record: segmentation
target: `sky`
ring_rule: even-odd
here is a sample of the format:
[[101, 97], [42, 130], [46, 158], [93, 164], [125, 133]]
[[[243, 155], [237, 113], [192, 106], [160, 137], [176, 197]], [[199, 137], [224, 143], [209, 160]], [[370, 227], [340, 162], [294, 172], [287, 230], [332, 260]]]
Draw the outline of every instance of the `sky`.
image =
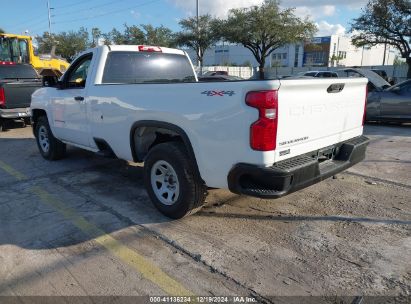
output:
[[[49, 0], [51, 9], [52, 32], [58, 32], [74, 30], [84, 27], [90, 30], [94, 27], [98, 27], [103, 32], [109, 32], [113, 27], [122, 30], [125, 22], [129, 25], [150, 24], [157, 26], [164, 25], [175, 31], [179, 30], [178, 20], [195, 15], [196, 0], [82, 0]], [[297, 15], [304, 18], [308, 16], [317, 24], [319, 31], [316, 36], [325, 36], [333, 34], [345, 34], [348, 30], [352, 19], [358, 17], [361, 12], [361, 8], [366, 4], [366, 0], [283, 0], [280, 5], [284, 8], [293, 6]], [[22, 34], [26, 32], [32, 36], [41, 35], [44, 31], [48, 31], [48, 19], [47, 0], [0, 0], [1, 5], [0, 16], [0, 27], [8, 33]], [[226, 17], [229, 9], [261, 4], [264, 0], [199, 0], [200, 14], [208, 13], [214, 16], [221, 17]]]

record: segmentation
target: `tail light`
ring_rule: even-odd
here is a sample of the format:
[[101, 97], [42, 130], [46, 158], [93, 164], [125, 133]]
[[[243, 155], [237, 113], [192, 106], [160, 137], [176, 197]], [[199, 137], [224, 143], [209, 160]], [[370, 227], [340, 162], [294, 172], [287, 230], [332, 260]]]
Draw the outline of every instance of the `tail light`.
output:
[[365, 101], [364, 108], [363, 117], [362, 126], [364, 126], [366, 118], [366, 108], [367, 104], [368, 88], [368, 84], [366, 87], [365, 97]]
[[0, 65], [15, 65], [15, 63], [10, 61], [0, 61]]
[[6, 101], [5, 96], [4, 88], [0, 88], [0, 107], [4, 107], [6, 105]]
[[259, 119], [250, 126], [250, 145], [252, 149], [259, 151], [271, 151], [276, 149], [278, 117], [278, 91], [255, 91], [247, 93], [246, 97], [246, 104], [251, 107], [258, 109], [259, 113]]
[[139, 45], [138, 48], [139, 51], [142, 52], [162, 52], [162, 49], [160, 47], [152, 46]]

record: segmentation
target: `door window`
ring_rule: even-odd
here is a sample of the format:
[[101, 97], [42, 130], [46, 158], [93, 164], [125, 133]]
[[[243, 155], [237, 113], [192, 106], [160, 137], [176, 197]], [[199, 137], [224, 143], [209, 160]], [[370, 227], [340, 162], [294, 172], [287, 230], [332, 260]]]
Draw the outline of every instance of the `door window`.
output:
[[17, 39], [13, 39], [11, 44], [12, 52], [12, 60], [10, 61], [17, 63], [21, 63], [20, 59], [19, 44]]
[[23, 39], [21, 40], [19, 40], [20, 56], [20, 63], [29, 63], [28, 45], [28, 44], [27, 40]]
[[87, 77], [90, 65], [92, 59], [91, 55], [79, 59], [79, 61], [74, 63], [73, 68], [70, 70], [66, 79], [66, 87], [69, 88], [84, 88], [86, 84]]

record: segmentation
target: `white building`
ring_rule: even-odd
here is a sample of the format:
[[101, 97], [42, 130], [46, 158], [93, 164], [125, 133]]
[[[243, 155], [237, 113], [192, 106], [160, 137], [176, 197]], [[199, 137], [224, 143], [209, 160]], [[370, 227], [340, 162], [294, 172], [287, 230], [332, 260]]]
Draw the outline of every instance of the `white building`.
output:
[[[332, 35], [325, 37], [316, 37], [306, 43], [292, 44], [275, 50], [266, 60], [266, 67], [309, 67], [354, 66], [393, 65], [395, 55], [392, 47], [381, 45], [373, 47], [357, 48], [351, 44], [351, 39], [347, 36]], [[255, 67], [259, 65], [250, 51], [241, 45], [229, 44], [219, 44], [206, 51], [204, 58], [204, 66], [225, 66], [223, 65], [251, 66]], [[194, 63], [197, 62], [195, 54], [192, 50], [187, 51]]]
[[331, 35], [331, 36], [313, 38], [311, 41], [304, 44], [304, 53], [303, 66], [369, 66], [392, 65], [395, 57], [394, 52], [389, 46], [379, 45], [372, 47], [364, 47], [358, 48], [352, 45], [350, 36]]

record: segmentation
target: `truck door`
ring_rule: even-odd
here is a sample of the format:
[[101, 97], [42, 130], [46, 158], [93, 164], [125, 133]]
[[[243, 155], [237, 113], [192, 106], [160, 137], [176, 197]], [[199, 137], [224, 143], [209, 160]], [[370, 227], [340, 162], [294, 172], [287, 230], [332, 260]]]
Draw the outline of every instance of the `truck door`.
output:
[[60, 90], [57, 90], [57, 97], [53, 101], [53, 116], [56, 129], [58, 129], [58, 137], [65, 141], [87, 147], [90, 147], [90, 136], [88, 120], [87, 116], [86, 83], [88, 77], [91, 72], [90, 66], [92, 59], [92, 53], [80, 57], [72, 64], [67, 72], [64, 76]]

